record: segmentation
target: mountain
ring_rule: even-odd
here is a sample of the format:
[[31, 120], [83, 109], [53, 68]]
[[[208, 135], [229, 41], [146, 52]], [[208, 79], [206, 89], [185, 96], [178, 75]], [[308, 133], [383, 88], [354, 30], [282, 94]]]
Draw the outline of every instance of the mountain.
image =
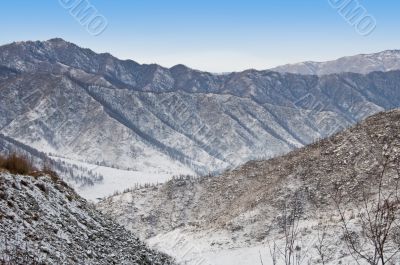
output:
[[0, 250], [1, 254], [0, 259], [1, 264], [149, 264], [174, 264], [173, 260], [165, 255], [149, 249], [145, 244], [141, 242], [124, 229], [97, 211], [63, 182], [58, 179], [47, 175], [33, 177], [16, 175], [0, 171]]
[[[259, 256], [264, 256], [267, 262], [269, 254], [268, 246], [275, 242], [279, 245], [284, 243], [284, 231], [281, 225], [293, 202], [299, 210], [296, 216], [301, 216], [298, 226], [299, 244], [303, 250], [307, 250], [311, 264], [320, 264], [315, 247], [323, 232], [327, 238], [330, 260], [327, 264], [350, 264], [348, 251], [344, 240], [340, 214], [336, 205], [336, 197], [343, 203], [343, 211], [349, 218], [349, 228], [358, 227], [366, 220], [362, 218], [364, 202], [371, 203], [376, 196], [380, 186], [385, 199], [391, 197], [387, 194], [397, 194], [399, 174], [400, 140], [400, 109], [375, 115], [355, 126], [329, 138], [273, 159], [262, 161], [251, 161], [236, 169], [214, 177], [190, 178], [178, 178], [158, 186], [132, 190], [109, 198], [98, 204], [99, 209], [116, 217], [117, 222], [138, 234], [152, 244], [191, 264], [200, 259], [212, 260], [214, 265], [235, 264], [260, 264]], [[171, 249], [171, 241], [175, 244], [188, 244], [195, 247], [183, 258]], [[396, 212], [396, 216], [400, 218], [400, 212]]]
[[251, 160], [274, 157], [326, 137], [346, 128], [372, 114], [400, 106], [400, 71], [373, 72], [366, 75], [349, 73], [316, 76], [251, 70], [223, 75], [216, 75], [191, 69], [180, 64], [169, 69], [156, 65], [142, 65], [130, 60], [120, 60], [109, 54], [99, 54], [60, 39], [53, 39], [42, 42], [19, 42], [0, 47], [0, 133], [54, 157], [96, 165], [141, 172], [145, 171], [160, 175], [193, 174], [205, 174], [209, 172], [220, 172]]
[[372, 54], [362, 54], [353, 56], [343, 57], [336, 60], [324, 62], [315, 62], [309, 61], [300, 63], [283, 65], [272, 69], [272, 71], [293, 73], [309, 75], [322, 75], [349, 72], [364, 74], [367, 74], [371, 72], [379, 71], [386, 72], [400, 69], [400, 50], [389, 50]]

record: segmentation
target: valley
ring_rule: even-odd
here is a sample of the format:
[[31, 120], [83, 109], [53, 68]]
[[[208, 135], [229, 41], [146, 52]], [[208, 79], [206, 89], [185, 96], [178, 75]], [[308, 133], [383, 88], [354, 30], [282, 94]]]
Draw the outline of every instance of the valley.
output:
[[[380, 203], [381, 193], [394, 205], [389, 216], [397, 216], [397, 193], [399, 142], [400, 72], [399, 51], [385, 51], [380, 53], [347, 57], [324, 63], [308, 62], [261, 71], [248, 70], [217, 75], [192, 69], [183, 65], [166, 68], [156, 64], [147, 65], [120, 59], [106, 53], [99, 54], [61, 39], [12, 43], [0, 47], [0, 154], [19, 153], [38, 167], [51, 168], [73, 192], [82, 207], [112, 221], [118, 231], [137, 237], [151, 248], [171, 256], [166, 262], [194, 265], [290, 264], [287, 259], [300, 263], [321, 264], [352, 264], [354, 257], [368, 257], [374, 249], [368, 237], [358, 237], [361, 247], [348, 239], [351, 235], [368, 234], [363, 216]], [[11, 197], [35, 199], [46, 205], [48, 198], [31, 196], [28, 189], [20, 190], [15, 182], [26, 182], [23, 176], [0, 173], [6, 184], [13, 187], [9, 192]], [[390, 227], [386, 244], [393, 261], [398, 262], [396, 224]], [[52, 213], [59, 214], [63, 207], [75, 214], [55, 190]], [[26, 208], [15, 209], [5, 202], [1, 206], [8, 215], [20, 215]], [[61, 243], [57, 237], [49, 237], [52, 247], [58, 248]], [[43, 181], [52, 190], [49, 180], [33, 179], [29, 187]], [[11, 233], [10, 222], [3, 221], [1, 229]], [[79, 259], [95, 259], [90, 252]], [[131, 256], [120, 256], [118, 260], [129, 260]], [[62, 258], [70, 260], [71, 253]]]

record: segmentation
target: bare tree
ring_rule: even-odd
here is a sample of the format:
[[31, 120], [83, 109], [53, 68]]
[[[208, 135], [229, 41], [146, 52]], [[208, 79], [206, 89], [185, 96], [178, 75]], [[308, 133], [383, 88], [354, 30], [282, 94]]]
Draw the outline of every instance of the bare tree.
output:
[[278, 252], [276, 242], [273, 242], [272, 247], [270, 242], [268, 242], [268, 246], [271, 259], [272, 259], [272, 263], [273, 265], [277, 265], [277, 253], [278, 255], [277, 250]]
[[301, 247], [297, 244], [299, 232], [299, 224], [301, 212], [300, 205], [299, 201], [296, 199], [293, 203], [292, 207], [288, 209], [288, 208], [285, 204], [284, 213], [283, 224], [285, 244], [282, 255], [284, 259], [286, 265], [299, 264], [299, 258]]
[[[399, 232], [399, 225], [397, 224], [399, 213], [398, 187], [399, 173], [397, 166], [397, 177], [387, 176], [388, 169], [390, 160], [387, 156], [380, 172], [376, 177], [377, 182], [374, 193], [374, 185], [372, 181], [369, 188], [363, 185], [362, 190], [362, 199], [361, 206], [358, 210], [359, 224], [351, 223], [345, 212], [346, 212], [342, 207], [340, 189], [336, 189], [335, 204], [339, 213], [341, 225], [343, 230], [345, 243], [349, 252], [356, 262], [360, 265], [359, 260], [362, 260], [372, 265], [382, 265], [389, 264], [399, 253], [400, 249], [399, 245], [395, 243], [394, 237]], [[353, 228], [358, 227], [358, 231]]]
[[299, 226], [302, 214], [303, 209], [302, 208], [299, 192], [296, 192], [295, 197], [292, 201], [288, 203], [287, 201], [284, 202], [282, 208], [282, 215], [278, 218], [283, 235], [278, 241], [283, 241], [283, 244], [278, 244], [276, 240], [268, 243], [270, 255], [272, 259], [273, 265], [278, 264], [278, 259], [282, 261], [286, 265], [299, 265], [303, 263], [308, 253], [307, 249], [303, 249], [301, 239]]
[[318, 263], [324, 265], [332, 258], [331, 252], [329, 249], [329, 245], [327, 241], [328, 237], [327, 230], [327, 225], [322, 225], [324, 224], [319, 223], [317, 229], [317, 237], [316, 242], [314, 245], [314, 247], [318, 253], [319, 259]]

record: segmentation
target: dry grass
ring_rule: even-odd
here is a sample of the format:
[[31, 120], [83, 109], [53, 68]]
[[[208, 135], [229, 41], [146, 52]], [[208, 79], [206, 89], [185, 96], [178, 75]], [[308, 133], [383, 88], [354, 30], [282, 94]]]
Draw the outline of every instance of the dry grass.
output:
[[9, 171], [10, 173], [24, 175], [28, 175], [36, 171], [36, 169], [33, 165], [30, 160], [23, 156], [18, 155], [14, 153], [11, 154], [7, 156], [0, 156], [0, 168]]
[[63, 182], [62, 182], [57, 173], [54, 171], [48, 166], [44, 166], [40, 171], [36, 171], [29, 174], [35, 177], [43, 176], [45, 175], [50, 177], [52, 181], [56, 183], [60, 182], [65, 185], [67, 185]]
[[30, 176], [37, 178], [43, 176], [48, 176], [55, 183], [61, 184], [62, 186], [66, 187], [68, 186], [65, 182], [61, 180], [57, 173], [48, 165], [43, 166], [41, 170], [37, 169], [27, 157], [14, 153], [6, 156], [0, 155], [0, 172], [3, 170], [15, 174]]

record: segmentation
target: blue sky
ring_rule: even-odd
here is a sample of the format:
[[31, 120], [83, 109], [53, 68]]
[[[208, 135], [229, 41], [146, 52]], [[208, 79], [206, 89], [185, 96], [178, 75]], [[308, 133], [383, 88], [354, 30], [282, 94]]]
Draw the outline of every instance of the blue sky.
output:
[[88, 0], [108, 22], [107, 28], [98, 36], [90, 35], [85, 26], [80, 25], [72, 15], [56, 0], [2, 0], [0, 12], [0, 44], [25, 40], [44, 40], [56, 37], [60, 37], [84, 47], [90, 48], [98, 52], [109, 52], [122, 59], [132, 59], [140, 63], [157, 63], [168, 67], [181, 63], [193, 68], [215, 72], [239, 71], [250, 68], [264, 69], [283, 64], [309, 60], [324, 61], [346, 55], [375, 52], [388, 49], [400, 49], [400, 1], [392, 0], [381, 1], [371, 0], [357, 0], [377, 22], [375, 30], [368, 36], [360, 36], [354, 27], [348, 24], [330, 4], [328, 0], [190, 0]]

